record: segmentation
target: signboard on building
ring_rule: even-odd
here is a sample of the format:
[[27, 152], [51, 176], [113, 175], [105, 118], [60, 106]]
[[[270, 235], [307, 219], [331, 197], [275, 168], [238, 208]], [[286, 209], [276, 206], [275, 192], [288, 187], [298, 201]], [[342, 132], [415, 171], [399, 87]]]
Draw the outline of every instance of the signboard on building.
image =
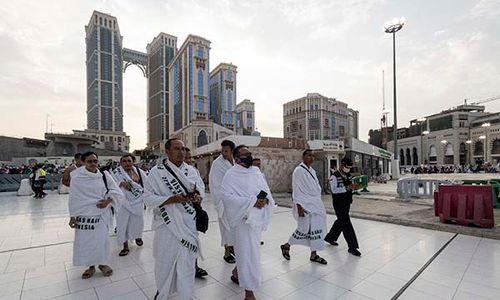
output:
[[308, 141], [309, 148], [313, 150], [332, 151], [340, 152], [344, 152], [344, 142], [342, 141], [326, 140], [311, 140], [313, 141]]

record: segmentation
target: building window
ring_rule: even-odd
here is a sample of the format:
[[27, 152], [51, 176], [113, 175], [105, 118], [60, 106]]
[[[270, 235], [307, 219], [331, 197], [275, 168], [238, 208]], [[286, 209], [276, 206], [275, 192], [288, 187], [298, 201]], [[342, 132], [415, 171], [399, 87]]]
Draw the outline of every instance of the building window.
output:
[[100, 139], [101, 142], [104, 142], [105, 141], [105, 137], [103, 136], [101, 136]]

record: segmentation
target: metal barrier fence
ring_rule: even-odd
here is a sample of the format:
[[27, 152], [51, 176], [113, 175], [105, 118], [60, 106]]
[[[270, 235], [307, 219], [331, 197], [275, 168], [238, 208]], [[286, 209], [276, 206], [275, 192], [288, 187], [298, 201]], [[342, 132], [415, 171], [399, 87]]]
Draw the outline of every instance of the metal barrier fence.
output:
[[[22, 179], [28, 178], [29, 174], [0, 174], [0, 192], [5, 192], [16, 191], [19, 189]], [[44, 190], [57, 190], [62, 177], [62, 174], [46, 174], [46, 182], [44, 186]]]
[[403, 178], [398, 180], [397, 185], [397, 192], [399, 197], [406, 200], [410, 198], [433, 198], [434, 193], [438, 188], [439, 185], [444, 184], [450, 184], [451, 182], [447, 180], [433, 180], [429, 179], [407, 178]]

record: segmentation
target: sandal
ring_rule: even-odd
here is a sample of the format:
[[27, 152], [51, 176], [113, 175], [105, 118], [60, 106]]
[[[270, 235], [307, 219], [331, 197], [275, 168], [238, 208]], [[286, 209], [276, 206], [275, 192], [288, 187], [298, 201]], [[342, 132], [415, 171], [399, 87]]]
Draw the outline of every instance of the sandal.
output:
[[223, 258], [227, 263], [234, 264], [236, 262], [235, 259], [234, 255], [232, 254], [227, 255], [229, 256], [224, 256]]
[[136, 245], [140, 247], [141, 246], [143, 246], [143, 240], [140, 238], [136, 239], [135, 240]]
[[88, 279], [92, 277], [95, 273], [95, 268], [91, 267], [93, 268], [87, 268], [89, 269], [85, 270], [81, 277], [83, 279]]
[[102, 272], [105, 277], [108, 277], [112, 275], [113, 273], [113, 271], [109, 266], [105, 265], [100, 265], [99, 268], [101, 272]]
[[197, 278], [203, 278], [203, 277], [208, 275], [207, 271], [199, 267], [196, 267], [195, 276]]
[[310, 261], [319, 263], [325, 265], [327, 264], [327, 261], [323, 258], [318, 255], [314, 256], [316, 257], [310, 258]]
[[233, 275], [232, 274], [230, 278], [232, 282], [239, 285], [239, 279]]
[[128, 254], [130, 250], [128, 249], [123, 249], [119, 252], [119, 256], [124, 256], [128, 255]]
[[289, 250], [290, 252], [290, 246], [285, 244], [284, 244], [280, 246], [282, 255], [286, 260], [290, 260], [290, 255]]

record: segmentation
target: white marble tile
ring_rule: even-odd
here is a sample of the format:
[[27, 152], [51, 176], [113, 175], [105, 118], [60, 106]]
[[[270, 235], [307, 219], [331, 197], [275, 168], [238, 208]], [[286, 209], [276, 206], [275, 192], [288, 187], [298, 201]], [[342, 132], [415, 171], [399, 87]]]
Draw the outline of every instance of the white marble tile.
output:
[[130, 293], [139, 289], [136, 283], [131, 279], [126, 279], [121, 281], [115, 282], [105, 285], [96, 287], [95, 289], [100, 300], [101, 299], [107, 299]]
[[[259, 299], [336, 299], [359, 299], [392, 297], [453, 234], [449, 233], [356, 219], [353, 220], [363, 254], [361, 258], [349, 255], [343, 238], [339, 239], [340, 247], [328, 246], [319, 254], [329, 262], [326, 266], [310, 263], [308, 247], [292, 247], [292, 261], [283, 260], [278, 246], [286, 241], [296, 224], [288, 208], [279, 208], [273, 219], [268, 231], [263, 234], [265, 245], [261, 246], [263, 285], [256, 293]], [[72, 266], [73, 231], [67, 226], [67, 196], [49, 192], [51, 206], [41, 206], [30, 198], [13, 197], [22, 207], [9, 206], [14, 215], [0, 215], [0, 252], [3, 246], [23, 246], [29, 241], [28, 249], [0, 253], [0, 300], [20, 297], [22, 290], [24, 299], [46, 298], [77, 299], [152, 299], [156, 291], [152, 250], [153, 232], [149, 231], [151, 219], [150, 212], [146, 212], [146, 230], [143, 237], [145, 244], [140, 248], [131, 242], [131, 251], [127, 257], [119, 257], [115, 234], [110, 237], [110, 248], [109, 264], [114, 270], [114, 276], [104, 278], [99, 271], [92, 279], [82, 280], [81, 275], [85, 268]], [[402, 299], [434, 298], [439, 297], [461, 299], [492, 299], [499, 293], [500, 271], [500, 241], [459, 235], [435, 260], [403, 294]], [[217, 223], [213, 222], [208, 232], [200, 236], [205, 260], [198, 263], [210, 273], [205, 279], [196, 279], [193, 289], [199, 300], [242, 299], [243, 289], [230, 281], [229, 277], [234, 266], [226, 263], [221, 259], [223, 254]], [[210, 197], [205, 203], [210, 216], [216, 216]], [[34, 248], [30, 246], [46, 243], [58, 243], [62, 241], [69, 242]], [[0, 201], [13, 201], [3, 193], [0, 193]], [[328, 225], [336, 218], [328, 215]]]
[[54, 298], [54, 300], [98, 300], [98, 298], [94, 289], [89, 289], [81, 291], [74, 293], [68, 294], [63, 296]]

